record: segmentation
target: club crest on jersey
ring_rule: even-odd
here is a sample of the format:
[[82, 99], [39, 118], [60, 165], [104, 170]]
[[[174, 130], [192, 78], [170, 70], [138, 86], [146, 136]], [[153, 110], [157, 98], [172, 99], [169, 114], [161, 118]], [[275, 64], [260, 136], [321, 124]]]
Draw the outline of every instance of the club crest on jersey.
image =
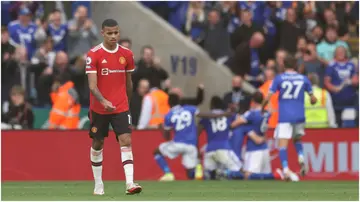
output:
[[96, 133], [98, 129], [96, 127], [92, 127], [91, 130], [93, 133]]
[[119, 60], [120, 64], [125, 64], [125, 60], [126, 61], [124, 57], [120, 57]]
[[90, 57], [87, 57], [86, 59], [86, 63], [88, 66], [91, 62], [92, 61]]

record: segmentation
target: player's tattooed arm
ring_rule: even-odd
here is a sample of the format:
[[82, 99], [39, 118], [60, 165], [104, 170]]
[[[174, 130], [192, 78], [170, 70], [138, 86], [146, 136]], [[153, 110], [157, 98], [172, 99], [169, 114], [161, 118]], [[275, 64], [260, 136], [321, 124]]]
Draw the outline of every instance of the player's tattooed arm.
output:
[[130, 77], [132, 77], [131, 72], [127, 72], [126, 75], [126, 90], [128, 98], [129, 104], [132, 96], [133, 88], [132, 78]]
[[88, 76], [89, 90], [90, 88], [91, 93], [95, 96], [98, 101], [103, 102], [105, 99], [99, 90], [97, 86], [97, 76], [98, 75], [90, 73], [92, 74], [87, 74]]

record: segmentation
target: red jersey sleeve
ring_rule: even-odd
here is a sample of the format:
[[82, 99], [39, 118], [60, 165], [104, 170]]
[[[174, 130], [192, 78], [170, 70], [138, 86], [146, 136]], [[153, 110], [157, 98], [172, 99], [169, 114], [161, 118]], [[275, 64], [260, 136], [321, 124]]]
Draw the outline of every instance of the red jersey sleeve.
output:
[[95, 52], [94, 53], [91, 49], [87, 54], [86, 61], [86, 66], [85, 70], [86, 74], [93, 73], [97, 73], [97, 60]]
[[128, 53], [126, 58], [127, 64], [126, 68], [126, 72], [133, 72], [135, 69], [134, 60], [134, 56], [131, 50], [128, 50]]

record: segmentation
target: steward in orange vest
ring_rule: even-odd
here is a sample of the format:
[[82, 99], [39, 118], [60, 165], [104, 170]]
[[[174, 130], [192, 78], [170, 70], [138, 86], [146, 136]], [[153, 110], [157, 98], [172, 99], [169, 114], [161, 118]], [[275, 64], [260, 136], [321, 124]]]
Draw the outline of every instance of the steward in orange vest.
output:
[[170, 108], [168, 104], [168, 94], [167, 94], [163, 91], [159, 89], [158, 89], [151, 91], [148, 95], [151, 99], [153, 104], [152, 105], [151, 119], [150, 120], [148, 126], [150, 128], [156, 128], [160, 125], [164, 123], [164, 119], [165, 115], [169, 112]]
[[157, 128], [164, 123], [164, 119], [165, 115], [169, 112], [170, 108], [168, 102], [168, 94], [161, 90], [157, 88], [152, 88], [149, 93], [145, 95], [143, 101], [142, 105], [142, 109], [140, 115], [139, 123], [137, 128], [141, 130], [141, 129], [152, 128]]
[[52, 108], [50, 112], [49, 121], [49, 129], [78, 129], [79, 118], [79, 114], [81, 109], [81, 105], [79, 103], [79, 97], [74, 87], [74, 83], [71, 81], [69, 81], [62, 85], [61, 86], [60, 82], [55, 82], [53, 85], [53, 91], [50, 95], [53, 104]]

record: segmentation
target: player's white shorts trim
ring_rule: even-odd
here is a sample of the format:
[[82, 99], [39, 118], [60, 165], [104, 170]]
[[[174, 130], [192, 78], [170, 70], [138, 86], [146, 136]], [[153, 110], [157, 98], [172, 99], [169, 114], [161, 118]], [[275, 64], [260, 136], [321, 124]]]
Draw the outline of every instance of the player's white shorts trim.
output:
[[167, 157], [171, 159], [173, 159], [180, 155], [182, 155], [182, 162], [183, 166], [187, 169], [190, 169], [195, 168], [198, 162], [198, 153], [197, 148], [193, 145], [182, 143], [175, 142], [171, 141], [170, 141], [160, 144], [159, 149], [161, 153], [162, 154]]
[[278, 123], [275, 129], [274, 134], [274, 138], [277, 139], [289, 139], [293, 138], [297, 136], [301, 136], [305, 135], [305, 130], [304, 132], [305, 124], [306, 123], [295, 123], [297, 124], [291, 123]]
[[236, 155], [232, 150], [220, 149], [218, 150], [212, 151], [205, 153], [204, 158], [204, 169], [207, 170], [212, 171], [218, 168], [224, 168], [228, 169], [232, 171], [239, 171], [242, 166], [241, 162], [240, 161]]
[[244, 167], [244, 171], [245, 171], [253, 173], [270, 173], [272, 172], [271, 165], [271, 161], [269, 151], [268, 149], [264, 149], [266, 150], [250, 151], [245, 153]]

